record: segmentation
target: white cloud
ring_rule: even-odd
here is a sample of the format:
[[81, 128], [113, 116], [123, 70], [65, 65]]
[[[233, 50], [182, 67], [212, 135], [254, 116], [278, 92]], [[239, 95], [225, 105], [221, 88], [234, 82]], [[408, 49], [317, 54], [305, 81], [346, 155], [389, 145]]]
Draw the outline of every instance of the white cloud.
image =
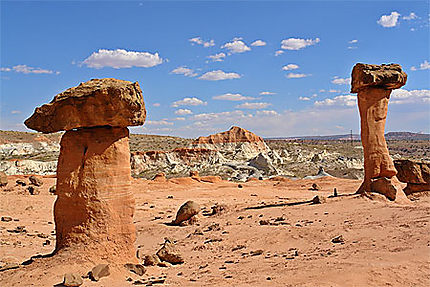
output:
[[412, 11], [409, 15], [401, 17], [403, 18], [401, 19], [408, 20], [413, 20], [418, 18], [418, 16], [413, 12]]
[[179, 121], [185, 121], [185, 118], [183, 117], [175, 117], [177, 118], [173, 118], [172, 120]]
[[259, 95], [274, 95], [277, 93], [266, 91], [262, 91], [264, 92], [260, 92]]
[[245, 114], [243, 113], [245, 112], [237, 110], [235, 111], [224, 112], [216, 113], [207, 113], [197, 114], [192, 117], [193, 120], [204, 121], [223, 120], [228, 120], [234, 118], [241, 117]]
[[430, 63], [426, 60], [424, 60], [424, 62], [420, 64], [419, 68], [417, 68], [414, 66], [411, 67], [412, 72], [413, 71], [420, 70], [429, 70], [430, 68]]
[[319, 38], [311, 39], [291, 38], [287, 39], [285, 39], [281, 41], [281, 48], [285, 50], [299, 50], [304, 48], [308, 46], [314, 45], [320, 42], [320, 40]]
[[154, 103], [153, 106], [155, 107], [159, 107], [162, 105], [159, 103]]
[[283, 54], [285, 52], [282, 50], [278, 50], [275, 52], [275, 56], [279, 56]]
[[252, 43], [251, 42], [251, 46], [265, 46], [267, 43], [261, 40], [257, 40]]
[[246, 102], [242, 104], [236, 106], [236, 108], [241, 109], [264, 109], [271, 105], [272, 104], [264, 102], [260, 102], [252, 103]]
[[387, 28], [390, 27], [394, 27], [398, 24], [398, 20], [400, 15], [398, 12], [394, 11], [389, 15], [382, 15], [378, 21], [376, 22], [383, 27]]
[[251, 48], [247, 46], [244, 42], [239, 39], [241, 38], [236, 38], [231, 42], [229, 42], [225, 44], [222, 46], [220, 47], [223, 48], [227, 49], [231, 52], [229, 53], [241, 53], [252, 50], [251, 49]]
[[259, 110], [261, 111], [256, 111], [256, 115], [259, 116], [278, 116], [279, 114], [279, 113], [273, 110]]
[[198, 75], [199, 74], [195, 73], [193, 69], [188, 68], [184, 66], [180, 66], [182, 67], [175, 68], [175, 69], [171, 71], [171, 73], [176, 74], [181, 74], [188, 77], [194, 77]]
[[148, 52], [144, 52], [128, 51], [123, 49], [109, 50], [105, 49], [101, 49], [96, 52], [94, 52], [87, 58], [82, 63], [86, 65], [91, 68], [95, 68], [97, 69], [105, 67], [111, 67], [117, 69], [121, 68], [142, 67], [148, 68], [149, 67], [153, 67], [160, 64], [164, 61], [161, 57], [159, 57], [158, 53], [152, 54]]
[[199, 99], [194, 97], [190, 98], [187, 97], [183, 99], [173, 102], [171, 106], [173, 107], [186, 106], [190, 106], [207, 105], [207, 102], [205, 102]]
[[350, 77], [346, 78], [341, 78], [337, 76], [336, 76], [332, 79], [331, 83], [339, 85], [349, 84], [351, 83], [351, 79]]
[[165, 120], [155, 121], [147, 120], [145, 123], [145, 125], [155, 125], [160, 126], [164, 125], [169, 126], [174, 124], [171, 122], [169, 122]]
[[357, 96], [351, 95], [342, 95], [331, 98], [333, 99], [328, 98], [324, 100], [320, 101], [315, 101], [314, 104], [316, 106], [345, 106], [349, 107], [356, 106], [357, 104]]
[[310, 101], [310, 98], [308, 97], [303, 97], [301, 96], [300, 95], [299, 100], [304, 101]]
[[198, 44], [196, 45], [202, 45], [204, 47], [210, 47], [215, 45], [215, 43], [213, 39], [209, 41], [205, 41], [200, 38], [202, 37], [196, 37], [194, 38], [189, 39], [189, 43], [190, 41], [192, 45]]
[[244, 96], [238, 93], [234, 94], [230, 93], [225, 93], [227, 94], [217, 95], [219, 96], [215, 96], [211, 99], [219, 100], [236, 101], [250, 100], [254, 100], [257, 98]]
[[238, 79], [242, 77], [239, 74], [231, 72], [229, 73], [227, 73], [221, 70], [215, 70], [206, 73], [199, 77], [199, 79], [206, 80], [214, 81], [230, 79]]
[[218, 54], [208, 56], [208, 58], [215, 62], [219, 62], [223, 61], [226, 56], [226, 54], [221, 52], [222, 53], [216, 53]]
[[25, 65], [16, 65], [11, 68], [7, 67], [4, 67], [0, 68], [1, 71], [4, 72], [8, 72], [13, 71], [18, 73], [29, 74], [59, 74], [61, 73], [57, 71], [57, 72], [50, 70], [39, 68], [32, 67]]
[[298, 78], [302, 78], [306, 77], [311, 76], [311, 74], [295, 73], [288, 73], [286, 76], [287, 78], [292, 79]]
[[353, 44], [358, 43], [358, 40], [356, 39], [354, 39], [350, 41], [347, 43]]
[[392, 91], [390, 103], [395, 104], [404, 104], [425, 103], [430, 103], [430, 90], [422, 89], [424, 90], [410, 90], [410, 91], [403, 89], [397, 89]]
[[297, 69], [299, 68], [299, 66], [295, 64], [289, 64], [284, 66], [283, 65], [282, 70], [287, 71]]
[[174, 112], [177, 115], [189, 115], [194, 113], [191, 110], [187, 109], [179, 109]]
[[22, 112], [18, 110], [13, 110], [12, 109], [11, 114], [21, 114]]

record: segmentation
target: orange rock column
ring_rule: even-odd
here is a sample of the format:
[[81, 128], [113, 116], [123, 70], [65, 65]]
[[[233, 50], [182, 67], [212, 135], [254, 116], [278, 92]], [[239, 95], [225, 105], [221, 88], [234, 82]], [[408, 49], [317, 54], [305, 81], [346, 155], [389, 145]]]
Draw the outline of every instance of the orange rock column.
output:
[[357, 63], [354, 67], [352, 73], [352, 78], [351, 93], [358, 93], [358, 104], [361, 121], [361, 139], [363, 147], [364, 159], [364, 180], [358, 192], [377, 192], [385, 195], [388, 199], [392, 200], [396, 199], [398, 192], [402, 192], [398, 181], [396, 177], [397, 172], [391, 159], [385, 139], [385, 125], [387, 116], [389, 99], [392, 90], [399, 88], [405, 84], [408, 76], [402, 71], [401, 66], [397, 64], [381, 65], [374, 65]]
[[97, 260], [101, 259], [118, 263], [136, 262], [134, 242], [136, 237], [133, 222], [134, 207], [135, 203], [130, 189], [131, 177], [129, 143], [129, 133], [127, 128], [103, 127], [95, 127], [66, 132], [62, 138], [57, 170], [57, 199], [54, 206], [54, 214], [56, 225], [56, 253], [67, 252], [73, 252], [73, 258], [80, 255], [86, 260]]

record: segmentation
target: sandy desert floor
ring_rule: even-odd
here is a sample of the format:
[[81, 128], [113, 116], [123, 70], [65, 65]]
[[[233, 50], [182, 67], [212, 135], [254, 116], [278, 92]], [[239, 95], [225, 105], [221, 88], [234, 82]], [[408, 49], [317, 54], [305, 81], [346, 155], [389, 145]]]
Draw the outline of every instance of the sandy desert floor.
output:
[[[136, 246], [145, 254], [154, 254], [160, 247], [166, 237], [174, 239], [185, 260], [184, 264], [167, 267], [147, 267], [144, 275], [140, 277], [131, 273], [126, 276], [113, 274], [96, 282], [85, 280], [83, 286], [132, 286], [138, 278], [145, 282], [160, 279], [165, 286], [430, 286], [430, 197], [426, 194], [416, 197], [408, 204], [389, 202], [377, 195], [372, 198], [352, 194], [359, 187], [360, 181], [326, 177], [315, 180], [278, 181], [274, 180], [254, 181], [240, 184], [224, 181], [213, 183], [199, 182], [189, 178], [180, 178], [162, 182], [133, 179], [133, 188], [136, 200], [135, 220], [137, 232]], [[40, 195], [30, 195], [21, 187], [10, 187], [18, 179], [25, 176], [9, 176], [9, 188], [0, 191], [0, 216], [12, 217], [12, 221], [6, 222], [0, 221], [0, 259], [4, 260], [13, 257], [22, 262], [37, 254], [49, 254], [55, 246], [55, 239], [52, 209], [56, 196], [49, 193], [48, 188], [55, 184], [55, 178], [45, 177]], [[70, 271], [72, 263], [54, 266], [43, 265], [43, 259], [37, 259], [34, 263], [17, 269], [0, 272], [0, 286], [53, 286], [62, 282], [63, 274]], [[203, 208], [195, 224], [183, 227], [166, 225], [174, 218], [178, 207], [188, 200], [197, 201]], [[308, 203], [316, 194], [328, 198], [324, 204], [312, 204]], [[211, 216], [211, 207], [217, 204], [226, 208], [221, 212]], [[316, 182], [322, 187], [322, 191], [309, 191], [311, 184]], [[333, 243], [332, 239], [340, 235], [344, 238], [344, 243]], [[87, 267], [76, 263], [76, 269], [81, 272]], [[340, 196], [330, 197], [335, 186]], [[17, 230], [17, 226], [24, 226], [25, 231]], [[127, 276], [133, 280], [126, 281]]]

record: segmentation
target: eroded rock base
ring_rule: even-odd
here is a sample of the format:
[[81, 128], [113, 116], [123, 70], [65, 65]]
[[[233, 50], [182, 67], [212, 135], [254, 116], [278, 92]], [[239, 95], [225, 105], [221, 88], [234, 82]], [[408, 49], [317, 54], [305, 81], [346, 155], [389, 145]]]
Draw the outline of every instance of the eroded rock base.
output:
[[133, 224], [134, 199], [130, 191], [131, 178], [130, 173], [129, 132], [127, 128], [98, 127], [66, 132], [62, 138], [57, 174], [57, 199], [54, 206], [54, 215], [56, 227], [56, 254], [66, 252], [74, 258], [81, 256], [84, 260], [95, 260], [100, 259], [106, 262], [125, 263], [135, 262], [135, 228]]

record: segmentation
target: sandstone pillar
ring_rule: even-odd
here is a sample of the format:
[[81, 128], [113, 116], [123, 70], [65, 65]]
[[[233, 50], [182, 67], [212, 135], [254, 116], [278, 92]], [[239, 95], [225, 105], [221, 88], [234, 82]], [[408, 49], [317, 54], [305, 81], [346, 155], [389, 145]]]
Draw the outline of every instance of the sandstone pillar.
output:
[[364, 167], [365, 173], [364, 180], [358, 192], [378, 192], [383, 194], [391, 200], [395, 199], [400, 187], [396, 177], [397, 172], [389, 153], [385, 139], [384, 133], [390, 95], [392, 90], [401, 87], [406, 83], [407, 75], [402, 71], [401, 66], [396, 64], [384, 65], [372, 65], [359, 63], [354, 66], [352, 73], [352, 84], [351, 93], [358, 93], [358, 104], [361, 121], [361, 139], [363, 147], [364, 157]]
[[135, 229], [133, 224], [134, 200], [130, 190], [131, 176], [128, 128], [97, 127], [72, 131], [68, 131], [62, 136], [57, 172], [57, 199], [54, 206], [54, 215], [56, 226], [56, 251], [61, 252], [63, 250], [72, 251], [76, 254], [84, 254], [89, 257], [94, 256], [103, 256], [107, 259], [121, 259], [125, 262], [133, 262], [134, 254]]
[[28, 127], [46, 133], [66, 130], [61, 140], [61, 147], [57, 170], [57, 199], [54, 206], [54, 216], [56, 227], [56, 248], [54, 254], [64, 255], [68, 258], [78, 259], [83, 262], [88, 261], [96, 263], [101, 261], [117, 263], [132, 263], [137, 261], [134, 243], [136, 236], [133, 223], [134, 201], [131, 191], [131, 176], [128, 126], [142, 125], [147, 117], [140, 84], [113, 79], [94, 79], [57, 95], [52, 102], [37, 108], [32, 116], [24, 122]]

